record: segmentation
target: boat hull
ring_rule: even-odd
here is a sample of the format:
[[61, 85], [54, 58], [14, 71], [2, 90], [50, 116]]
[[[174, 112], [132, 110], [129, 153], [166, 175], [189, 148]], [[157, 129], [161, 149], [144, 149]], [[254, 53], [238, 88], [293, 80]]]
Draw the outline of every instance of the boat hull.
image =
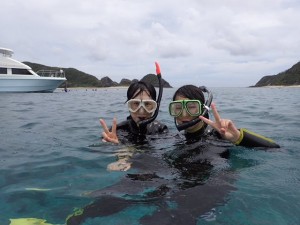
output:
[[14, 92], [12, 93], [19, 92], [25, 93], [30, 92], [45, 92], [50, 93], [52, 92], [64, 82], [67, 80], [64, 78], [39, 77], [37, 79], [36, 77], [32, 78], [5, 78], [0, 76], [0, 92]]

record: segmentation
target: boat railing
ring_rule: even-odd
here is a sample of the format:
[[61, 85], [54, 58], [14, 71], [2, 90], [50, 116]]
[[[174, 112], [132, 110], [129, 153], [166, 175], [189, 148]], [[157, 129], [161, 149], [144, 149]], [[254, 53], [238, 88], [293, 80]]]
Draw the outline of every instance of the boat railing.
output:
[[40, 70], [36, 72], [39, 76], [44, 77], [60, 77], [65, 78], [65, 74], [63, 70]]

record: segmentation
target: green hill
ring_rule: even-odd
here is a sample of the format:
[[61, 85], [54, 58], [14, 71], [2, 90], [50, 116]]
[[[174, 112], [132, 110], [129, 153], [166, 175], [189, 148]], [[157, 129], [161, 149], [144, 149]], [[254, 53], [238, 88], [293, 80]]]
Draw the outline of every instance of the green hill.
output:
[[276, 75], [271, 75], [265, 76], [254, 85], [254, 87], [271, 86], [283, 86], [300, 85], [300, 62], [298, 62], [289, 69]]
[[[31, 67], [33, 71], [37, 72], [39, 70], [60, 70], [60, 69], [64, 70], [66, 78], [67, 78], [67, 86], [70, 87], [100, 87], [123, 86], [128, 86], [133, 82], [137, 80], [137, 79], [132, 80], [126, 79], [127, 78], [122, 79], [120, 83], [113, 81], [108, 77], [104, 77], [100, 80], [96, 77], [92, 75], [85, 73], [74, 68], [68, 68], [52, 67], [40, 64], [29, 62], [22, 62], [25, 64]], [[152, 74], [147, 74], [149, 75], [144, 76], [141, 80], [148, 82], [149, 82], [156, 87], [158, 87], [158, 81], [156, 75]], [[169, 83], [163, 79], [162, 80], [164, 87], [170, 88], [171, 87]]]

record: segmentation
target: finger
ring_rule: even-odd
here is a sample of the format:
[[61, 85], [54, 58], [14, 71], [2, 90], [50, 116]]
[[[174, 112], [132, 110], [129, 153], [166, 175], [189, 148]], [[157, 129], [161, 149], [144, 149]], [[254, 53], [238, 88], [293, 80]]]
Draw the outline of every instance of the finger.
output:
[[102, 137], [106, 142], [108, 138], [107, 132], [106, 134], [103, 130], [102, 135]]
[[199, 116], [200, 119], [207, 124], [211, 126], [213, 126], [214, 122], [208, 119], [203, 116]]
[[105, 139], [107, 143], [108, 142], [109, 142], [117, 144], [119, 143], [118, 138], [117, 136], [113, 137], [111, 137], [104, 132], [103, 133], [103, 139]]
[[101, 125], [103, 128], [105, 133], [108, 133], [109, 131], [109, 130], [104, 120], [102, 119], [99, 120]]
[[233, 136], [234, 137], [233, 142], [235, 142], [239, 139], [240, 135], [240, 132], [236, 127], [232, 121], [231, 121], [228, 126], [228, 127], [231, 132]]
[[115, 117], [113, 120], [112, 131], [112, 133], [116, 134], [116, 131], [117, 127], [116, 129], [117, 125], [117, 120]]
[[221, 128], [220, 127], [219, 132], [221, 135], [222, 136], [224, 136], [226, 132], [226, 129], [225, 128]]
[[112, 143], [118, 144], [119, 142], [117, 138], [113, 138], [107, 137], [107, 139], [106, 140]]
[[232, 121], [230, 120], [228, 123], [228, 129], [230, 129], [234, 131], [238, 131], [238, 130]]
[[213, 121], [206, 118], [202, 116], [199, 116], [200, 119], [208, 125], [210, 126], [214, 129], [219, 132], [219, 128], [217, 124], [218, 123], [216, 123]]
[[213, 102], [211, 106], [213, 113], [214, 117], [216, 122], [219, 124], [221, 123], [221, 118], [218, 112], [215, 104]]

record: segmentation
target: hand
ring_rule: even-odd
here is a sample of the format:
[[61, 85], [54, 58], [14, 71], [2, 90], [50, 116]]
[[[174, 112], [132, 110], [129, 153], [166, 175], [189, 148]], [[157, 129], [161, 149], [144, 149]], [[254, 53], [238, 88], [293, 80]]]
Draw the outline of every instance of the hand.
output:
[[105, 121], [102, 119], [100, 119], [100, 123], [103, 128], [104, 131], [102, 133], [103, 138], [102, 141], [105, 142], [110, 142], [118, 144], [119, 142], [117, 135], [116, 129], [117, 125], [117, 121], [115, 117], [113, 120], [112, 131], [110, 132], [107, 126]]
[[126, 171], [130, 169], [131, 167], [131, 163], [127, 162], [124, 160], [119, 160], [119, 161], [111, 163], [107, 166], [107, 170], [114, 171]]
[[209, 125], [219, 132], [222, 137], [223, 138], [230, 141], [234, 143], [239, 139], [240, 135], [240, 131], [237, 129], [232, 121], [228, 119], [221, 119], [221, 118], [218, 112], [214, 103], [212, 103], [211, 107], [212, 109], [215, 120], [215, 121], [210, 120], [202, 116], [199, 116], [199, 118], [207, 124]]

